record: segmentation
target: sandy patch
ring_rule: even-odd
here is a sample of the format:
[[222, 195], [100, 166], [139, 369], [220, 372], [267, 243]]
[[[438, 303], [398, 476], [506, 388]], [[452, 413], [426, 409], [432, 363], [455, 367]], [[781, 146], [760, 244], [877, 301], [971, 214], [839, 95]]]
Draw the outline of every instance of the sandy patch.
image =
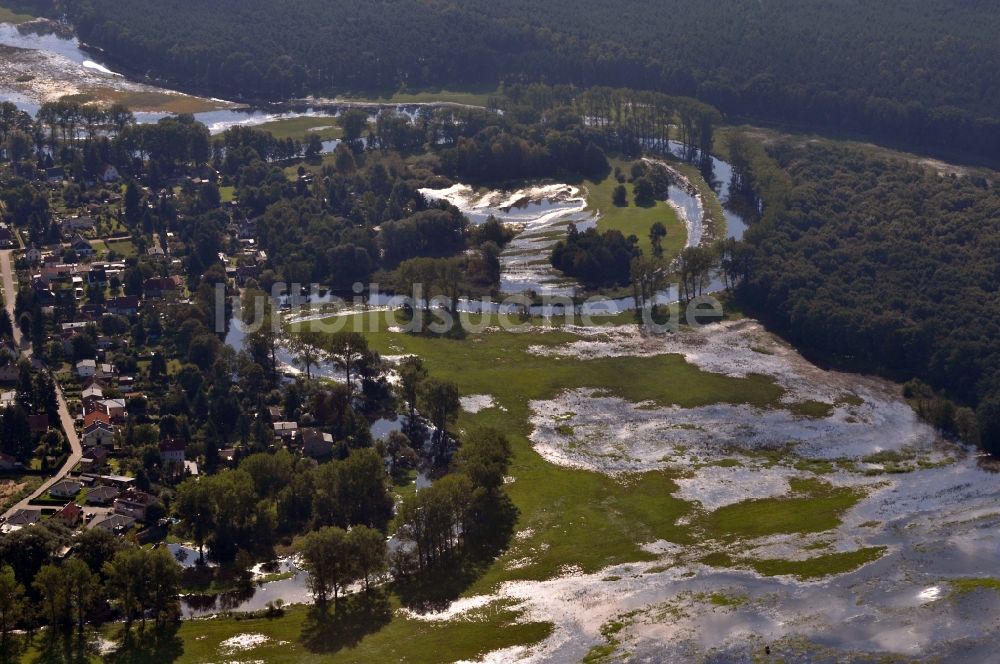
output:
[[469, 395], [460, 398], [461, 408], [467, 412], [475, 414], [483, 410], [495, 407], [495, 401], [491, 395]]
[[783, 467], [766, 468], [705, 466], [695, 471], [693, 476], [674, 480], [680, 489], [672, 495], [682, 500], [697, 503], [705, 510], [712, 511], [724, 506], [748, 500], [782, 496], [790, 492], [789, 478], [800, 474]]
[[221, 642], [219, 646], [220, 651], [229, 654], [251, 650], [260, 646], [271, 640], [265, 635], [258, 633], [244, 633], [229, 638]]

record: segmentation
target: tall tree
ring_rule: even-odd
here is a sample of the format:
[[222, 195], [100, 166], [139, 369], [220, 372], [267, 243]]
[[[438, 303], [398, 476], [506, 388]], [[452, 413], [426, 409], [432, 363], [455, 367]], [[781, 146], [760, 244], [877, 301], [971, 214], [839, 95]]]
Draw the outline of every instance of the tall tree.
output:
[[346, 533], [342, 528], [328, 526], [308, 534], [303, 539], [300, 549], [304, 566], [310, 575], [309, 583], [317, 605], [325, 609], [330, 596], [334, 597], [334, 607], [336, 611], [341, 592], [360, 575], [356, 562], [352, 556]]
[[387, 545], [385, 536], [377, 530], [363, 526], [355, 526], [348, 532], [347, 537], [348, 550], [356, 562], [357, 570], [364, 582], [365, 592], [369, 591], [371, 582], [377, 579], [387, 568]]
[[368, 352], [368, 345], [363, 335], [353, 332], [342, 331], [331, 336], [328, 343], [327, 349], [336, 365], [345, 372], [347, 389], [349, 396], [353, 394], [353, 378], [356, 371], [360, 369], [360, 364]]
[[65, 625], [70, 615], [70, 594], [66, 582], [66, 577], [61, 568], [55, 565], [50, 564], [42, 567], [31, 584], [39, 596], [43, 615], [50, 626], [55, 629]]
[[423, 408], [436, 429], [433, 438], [435, 449], [435, 455], [439, 463], [445, 461], [445, 443], [447, 439], [447, 426], [454, 422], [460, 410], [459, 392], [456, 384], [432, 377], [426, 379], [422, 385], [420, 395]]
[[13, 568], [9, 565], [5, 565], [0, 568], [0, 640], [5, 650], [8, 646], [7, 640], [10, 629], [14, 626], [22, 614], [25, 606], [24, 598], [25, 592], [24, 586], [17, 582]]
[[64, 577], [69, 597], [69, 602], [78, 630], [82, 631], [86, 620], [87, 613], [96, 601], [99, 589], [99, 578], [82, 559], [73, 557], [64, 564]]

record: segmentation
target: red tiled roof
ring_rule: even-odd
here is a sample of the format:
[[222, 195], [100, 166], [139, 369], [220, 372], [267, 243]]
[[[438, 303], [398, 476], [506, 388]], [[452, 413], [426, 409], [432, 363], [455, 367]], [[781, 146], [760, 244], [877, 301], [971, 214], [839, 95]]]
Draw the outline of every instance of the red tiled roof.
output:
[[84, 419], [84, 429], [86, 429], [96, 422], [101, 422], [105, 424], [110, 424], [110, 418], [106, 413], [96, 410], [89, 413], [87, 413]]

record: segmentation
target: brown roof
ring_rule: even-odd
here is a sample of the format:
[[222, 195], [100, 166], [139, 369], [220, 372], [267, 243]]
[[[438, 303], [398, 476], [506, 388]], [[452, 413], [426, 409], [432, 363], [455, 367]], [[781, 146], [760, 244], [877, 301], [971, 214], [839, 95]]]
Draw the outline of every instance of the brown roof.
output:
[[155, 501], [155, 497], [150, 494], [134, 488], [130, 488], [121, 493], [116, 500], [139, 505], [147, 506]]
[[106, 413], [96, 410], [85, 415], [84, 422], [84, 429], [86, 429], [96, 422], [101, 422], [105, 424], [110, 424], [110, 418]]
[[83, 511], [81, 507], [74, 502], [70, 502], [61, 509], [55, 516], [72, 523], [78, 520], [82, 515]]
[[184, 451], [187, 445], [184, 441], [172, 438], [166, 438], [160, 442], [159, 448], [161, 452]]

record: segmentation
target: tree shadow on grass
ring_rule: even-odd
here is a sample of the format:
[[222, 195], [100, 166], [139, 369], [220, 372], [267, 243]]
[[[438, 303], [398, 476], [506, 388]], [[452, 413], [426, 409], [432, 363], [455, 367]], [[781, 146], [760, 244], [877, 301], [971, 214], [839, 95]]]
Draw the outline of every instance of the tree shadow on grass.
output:
[[303, 625], [301, 640], [308, 650], [315, 653], [334, 653], [344, 648], [356, 646], [365, 636], [377, 632], [392, 620], [392, 612], [386, 592], [381, 589], [374, 589], [368, 593], [361, 592], [342, 598], [335, 610], [328, 605], [325, 609], [315, 606], [310, 608]]
[[103, 656], [102, 661], [111, 664], [145, 664], [176, 661], [183, 653], [183, 640], [176, 634], [179, 626], [176, 622], [156, 627], [126, 629], [123, 627], [115, 639], [119, 647], [114, 651]]
[[21, 657], [28, 645], [26, 639], [14, 634], [8, 634], [5, 640], [0, 641], [0, 664], [15, 664], [21, 661]]
[[448, 559], [439, 561], [435, 566], [394, 585], [394, 590], [404, 606], [420, 613], [442, 611], [454, 601], [494, 563], [497, 557], [510, 545], [519, 511], [505, 494], [501, 494], [488, 509], [482, 511], [474, 529], [468, 532], [464, 548]]
[[70, 632], [48, 629], [43, 632], [38, 643], [36, 662], [48, 664], [84, 664], [89, 662], [91, 656], [97, 654], [86, 633], [82, 634], [75, 630]]

